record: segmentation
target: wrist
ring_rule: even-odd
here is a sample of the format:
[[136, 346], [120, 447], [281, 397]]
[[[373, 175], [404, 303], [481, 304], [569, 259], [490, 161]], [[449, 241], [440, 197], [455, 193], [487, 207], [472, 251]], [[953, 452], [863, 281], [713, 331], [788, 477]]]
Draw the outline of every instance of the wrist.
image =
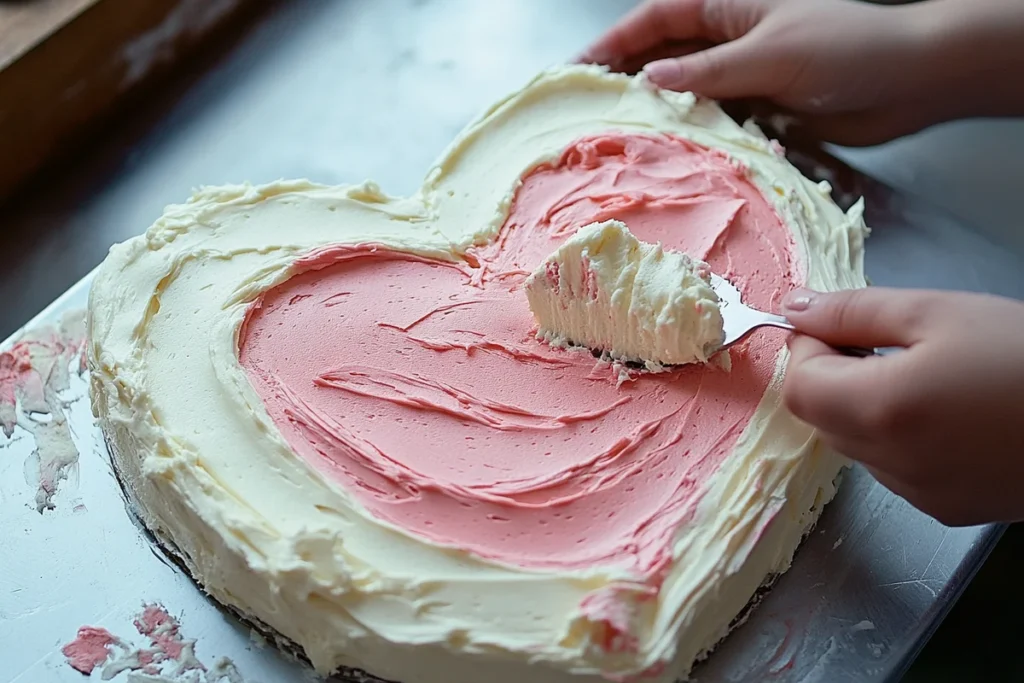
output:
[[1024, 90], [1021, 86], [1021, 75], [1024, 71], [1024, 2], [1017, 0], [927, 0], [906, 7], [908, 32], [916, 49], [916, 64], [911, 64], [911, 71], [918, 74], [921, 102], [936, 109], [942, 120], [984, 116], [1024, 116]]

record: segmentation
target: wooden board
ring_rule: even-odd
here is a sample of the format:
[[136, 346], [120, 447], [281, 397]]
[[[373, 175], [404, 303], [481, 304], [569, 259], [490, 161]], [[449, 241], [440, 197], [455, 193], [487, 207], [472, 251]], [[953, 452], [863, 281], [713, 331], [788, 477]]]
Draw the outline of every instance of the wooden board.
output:
[[166, 71], [217, 28], [229, 21], [243, 5], [252, 4], [254, 0], [0, 0], [0, 202], [60, 151], [73, 143], [87, 126], [112, 110], [125, 95], [155, 76]]

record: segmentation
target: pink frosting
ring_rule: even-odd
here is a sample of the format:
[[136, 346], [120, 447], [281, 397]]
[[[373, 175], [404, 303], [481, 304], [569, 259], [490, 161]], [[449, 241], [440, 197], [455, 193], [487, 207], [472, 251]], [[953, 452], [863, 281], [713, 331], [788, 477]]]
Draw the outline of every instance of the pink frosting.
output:
[[[71, 436], [66, 413], [67, 405], [60, 398], [60, 392], [68, 388], [69, 372], [85, 373], [85, 338], [72, 323], [77, 318], [84, 322], [82, 315], [72, 312], [58, 328], [48, 325], [34, 328], [21, 337], [11, 348], [0, 351], [0, 434], [10, 439], [19, 426], [33, 435], [36, 447], [25, 463], [26, 474], [38, 484], [34, 501], [39, 512], [56, 507], [53, 501], [60, 482], [67, 478], [69, 469], [78, 461], [79, 454]], [[37, 420], [34, 415], [51, 415], [49, 420]]]
[[610, 368], [582, 351], [553, 349], [535, 340], [535, 327], [522, 287], [525, 277], [562, 241], [587, 222], [621, 218], [640, 239], [687, 251], [734, 281], [750, 304], [770, 309], [798, 277], [790, 233], [741, 167], [720, 153], [674, 137], [610, 134], [577, 141], [553, 164], [540, 166], [525, 176], [506, 221], [495, 240], [456, 264], [434, 261], [369, 244], [326, 248], [300, 260], [295, 276], [252, 305], [240, 340], [240, 360], [275, 423], [297, 453], [350, 491], [374, 515], [433, 541], [520, 567], [624, 566], [654, 586], [667, 565], [672, 534], [692, 513], [706, 478], [728, 456], [767, 387], [783, 340], [777, 333], [757, 334], [733, 354], [732, 371], [690, 365], [665, 374], [642, 374], [620, 385]]
[[63, 646], [62, 651], [68, 664], [76, 670], [86, 675], [90, 675], [95, 668], [105, 663], [111, 653], [111, 646], [120, 641], [104, 628], [89, 626], [82, 626], [78, 631], [75, 639]]
[[[149, 647], [134, 648], [130, 643], [118, 638], [104, 628], [89, 626], [80, 627], [75, 639], [63, 646], [62, 651], [69, 666], [88, 676], [96, 668], [109, 663], [109, 671], [130, 671], [160, 677], [162, 670], [170, 669], [180, 675], [192, 671], [206, 671], [206, 667], [196, 659], [194, 651], [195, 641], [181, 636], [179, 622], [159, 603], [143, 605], [143, 610], [134, 620], [135, 629], [149, 640]], [[234, 671], [234, 665], [228, 661], [222, 668], [230, 667]], [[193, 677], [188, 680], [199, 680]]]
[[[0, 429], [6, 437], [11, 437], [18, 422], [16, 408], [19, 397], [23, 404], [23, 410], [30, 412], [48, 413], [47, 397], [44, 385], [47, 379], [33, 363], [32, 356], [33, 345], [46, 351], [50, 350], [43, 341], [19, 341], [11, 348], [0, 353]], [[54, 355], [58, 356], [62, 348], [55, 351]], [[58, 344], [54, 343], [53, 348], [58, 349]], [[47, 366], [46, 371], [52, 369]]]

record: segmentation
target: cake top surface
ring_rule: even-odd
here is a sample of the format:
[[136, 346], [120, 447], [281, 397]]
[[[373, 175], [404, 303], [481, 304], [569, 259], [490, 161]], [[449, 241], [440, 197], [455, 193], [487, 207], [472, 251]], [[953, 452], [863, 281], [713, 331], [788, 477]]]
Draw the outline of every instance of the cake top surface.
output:
[[[712, 103], [651, 88], [642, 81], [583, 66], [553, 69], [490, 109], [451, 144], [413, 198], [389, 198], [373, 184], [333, 188], [300, 181], [204, 189], [166, 213], [144, 236], [114, 248], [95, 281], [89, 308], [94, 407], [108, 429], [123, 430], [121, 462], [147, 521], [172, 536], [212, 595], [252, 613], [302, 646], [321, 671], [342, 664], [401, 674], [379, 643], [437, 646], [475, 660], [489, 652], [506, 661], [541, 662], [572, 676], [681, 675], [733, 618], [712, 608], [732, 586], [754, 585], [789, 559], [757, 548], [761, 536], [799, 522], [781, 518], [788, 496], [835, 474], [816, 470], [811, 433], [779, 407], [777, 388], [786, 356], [781, 336], [759, 335], [733, 355], [732, 370], [697, 365], [620, 382], [607, 362], [538, 342], [524, 287], [530, 273], [583, 224], [613, 219], [626, 222], [639, 239], [686, 252], [734, 282], [751, 304], [768, 310], [795, 284], [825, 289], [862, 285], [860, 208], [845, 216], [828, 198], [827, 188], [807, 181], [760, 134], [737, 126]], [[459, 680], [457, 674], [418, 667], [417, 680]]]

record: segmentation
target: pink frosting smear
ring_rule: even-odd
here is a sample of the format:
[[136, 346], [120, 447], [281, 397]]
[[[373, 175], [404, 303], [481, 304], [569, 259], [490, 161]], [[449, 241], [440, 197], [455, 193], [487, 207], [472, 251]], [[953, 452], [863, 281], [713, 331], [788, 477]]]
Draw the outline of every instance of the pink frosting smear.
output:
[[89, 676], [96, 667], [104, 664], [111, 655], [111, 646], [118, 643], [118, 639], [105, 629], [91, 626], [83, 626], [78, 630], [76, 638], [63, 647], [62, 651], [69, 665], [76, 670]]
[[195, 657], [195, 641], [181, 636], [179, 623], [160, 603], [146, 604], [134, 620], [135, 629], [148, 640], [148, 647], [135, 647], [129, 641], [120, 639], [102, 627], [84, 626], [77, 631], [77, 637], [61, 649], [69, 666], [88, 676], [98, 667], [104, 667], [100, 676], [104, 681], [126, 671], [134, 672], [163, 681], [199, 681], [198, 677], [189, 672], [210, 672], [204, 680], [242, 680], [233, 663], [225, 657], [210, 670]]
[[[515, 566], [537, 568], [623, 567], [654, 586], [669, 562], [672, 534], [691, 516], [707, 478], [726, 459], [766, 390], [784, 339], [779, 334], [757, 334], [733, 353], [731, 372], [709, 366], [688, 366], [619, 383], [611, 367], [583, 351], [556, 349], [539, 342], [523, 289], [525, 277], [581, 225], [619, 218], [642, 240], [685, 251], [735, 282], [749, 304], [769, 310], [799, 280], [801, 267], [789, 231], [741, 166], [722, 154], [671, 136], [608, 134], [576, 141], [555, 161], [527, 173], [498, 236], [457, 263], [436, 261], [369, 244], [325, 248], [298, 261], [295, 276], [251, 305], [240, 339], [239, 358], [275, 424], [296, 452], [352, 493], [370, 513], [431, 541]], [[626, 615], [609, 621], [610, 634], [622, 631]]]
[[35, 448], [25, 464], [25, 470], [35, 488], [35, 507], [41, 513], [56, 506], [53, 501], [60, 482], [68, 478], [68, 473], [78, 462], [79, 454], [72, 438], [67, 418], [68, 403], [61, 399], [60, 393], [70, 388], [71, 373], [82, 375], [85, 371], [85, 311], [68, 311], [58, 325], [46, 325], [30, 329], [10, 348], [0, 351], [0, 445], [13, 436], [16, 428], [21, 427], [33, 436]]

